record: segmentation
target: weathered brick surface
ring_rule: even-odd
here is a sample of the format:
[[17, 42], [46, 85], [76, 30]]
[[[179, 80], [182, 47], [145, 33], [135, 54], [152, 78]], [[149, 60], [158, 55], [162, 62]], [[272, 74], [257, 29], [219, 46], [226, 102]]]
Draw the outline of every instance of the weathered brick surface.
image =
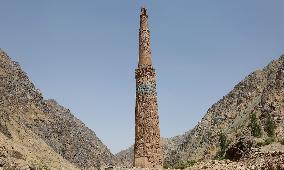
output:
[[140, 18], [139, 43], [139, 60], [138, 67], [135, 72], [136, 84], [136, 95], [135, 118], [135, 134], [134, 157], [134, 167], [151, 168], [162, 168], [163, 162], [163, 157], [160, 144], [160, 133], [159, 122], [158, 109], [156, 87], [156, 79], [155, 70], [152, 65], [151, 57], [150, 40], [150, 32], [148, 28], [148, 23], [147, 21], [148, 17], [145, 8], [142, 8]]

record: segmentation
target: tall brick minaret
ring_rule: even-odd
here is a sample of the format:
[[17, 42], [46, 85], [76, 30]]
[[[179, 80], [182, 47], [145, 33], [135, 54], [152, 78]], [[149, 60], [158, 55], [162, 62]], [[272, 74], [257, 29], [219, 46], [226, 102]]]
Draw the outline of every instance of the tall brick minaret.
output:
[[141, 8], [140, 20], [139, 39], [139, 58], [138, 67], [135, 71], [136, 85], [136, 95], [135, 118], [135, 134], [134, 157], [134, 166], [144, 168], [156, 168], [161, 169], [163, 166], [163, 156], [160, 143], [160, 131], [159, 124], [158, 107], [157, 100], [156, 83], [156, 79], [155, 70], [152, 65], [151, 53], [150, 42], [150, 32], [148, 26], [148, 17], [146, 8]]

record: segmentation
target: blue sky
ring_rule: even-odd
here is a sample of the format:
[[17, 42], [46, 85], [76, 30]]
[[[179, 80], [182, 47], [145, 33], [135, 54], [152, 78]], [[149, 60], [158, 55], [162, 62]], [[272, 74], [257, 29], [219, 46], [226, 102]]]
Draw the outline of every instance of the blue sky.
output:
[[237, 83], [254, 70], [261, 68], [284, 53], [284, 31], [283, 12], [284, 0], [240, 0], [236, 1], [222, 0], [197, 0], [193, 1], [185, 0], [174, 1], [166, 0], [145, 1], [123, 0], [119, 1], [115, 0], [96, 1], [90, 0], [81, 1], [75, 0], [51, 0], [47, 1], [29, 0], [23, 1], [9, 0], [1, 0], [0, 5], [0, 48], [4, 49], [14, 60], [18, 61], [34, 83], [43, 93], [45, 98], [54, 98], [61, 104], [68, 108], [90, 128], [94, 130], [99, 138], [115, 153], [130, 146], [134, 141], [134, 120], [135, 86], [134, 71], [137, 65], [138, 57], [138, 35], [140, 6], [144, 6], [148, 8], [151, 35], [152, 55], [157, 74], [157, 85], [161, 132], [162, 136], [169, 137], [181, 134], [194, 127], [204, 115], [209, 107], [229, 92]]

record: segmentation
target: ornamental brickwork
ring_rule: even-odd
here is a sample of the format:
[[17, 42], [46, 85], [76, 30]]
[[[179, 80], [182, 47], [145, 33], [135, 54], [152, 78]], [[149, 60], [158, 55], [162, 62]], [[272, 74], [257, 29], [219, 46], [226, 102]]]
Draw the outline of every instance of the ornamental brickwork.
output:
[[157, 102], [156, 81], [156, 77], [155, 70], [152, 65], [151, 57], [150, 38], [150, 32], [148, 28], [148, 18], [146, 9], [142, 7], [140, 18], [139, 43], [139, 58], [138, 67], [135, 71], [136, 87], [136, 95], [135, 118], [135, 134], [134, 157], [134, 166], [144, 168], [156, 168], [161, 169], [163, 166], [163, 156], [161, 148], [160, 139], [160, 130], [159, 125], [158, 106]]

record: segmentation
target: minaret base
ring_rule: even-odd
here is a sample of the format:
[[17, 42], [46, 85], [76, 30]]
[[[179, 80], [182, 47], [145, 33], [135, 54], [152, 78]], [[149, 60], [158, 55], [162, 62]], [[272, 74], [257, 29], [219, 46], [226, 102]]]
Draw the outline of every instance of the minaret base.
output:
[[[151, 162], [149, 162], [147, 157], [141, 157], [137, 158], [134, 158], [134, 167], [139, 168], [145, 168], [149, 169], [162, 170], [163, 168], [162, 166], [158, 166], [152, 167], [153, 165], [152, 166]], [[151, 167], [153, 168], [150, 168]]]

